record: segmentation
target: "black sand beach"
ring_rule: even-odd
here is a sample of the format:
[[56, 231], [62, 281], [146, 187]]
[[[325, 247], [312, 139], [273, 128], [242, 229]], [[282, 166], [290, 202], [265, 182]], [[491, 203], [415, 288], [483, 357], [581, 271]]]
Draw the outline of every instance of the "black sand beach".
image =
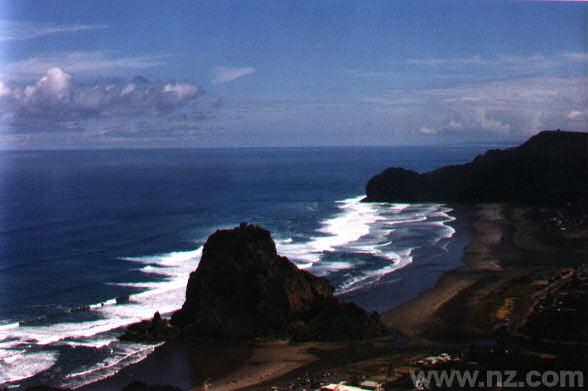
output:
[[[222, 390], [229, 384], [229, 389], [236, 389], [282, 377], [288, 378], [288, 373], [318, 361], [323, 363], [312, 366], [318, 368], [335, 365], [336, 359], [329, 351], [346, 351], [347, 347], [340, 344], [313, 344], [291, 345], [281, 342], [255, 346], [242, 345], [238, 346], [232, 345], [186, 346], [179, 342], [171, 342], [159, 347], [143, 361], [128, 367], [111, 377], [84, 387], [83, 390], [96, 391], [120, 389], [132, 381], [140, 380], [150, 384], [165, 384], [174, 385], [184, 389], [199, 387], [208, 379], [213, 387], [223, 385]], [[464, 258], [464, 250], [472, 239], [471, 226], [475, 219], [478, 207], [459, 205], [450, 214], [457, 219], [449, 224], [456, 231], [447, 244], [445, 252], [425, 253], [415, 253], [413, 263], [384, 277], [380, 283], [367, 290], [355, 292], [342, 296], [344, 300], [353, 302], [368, 310], [384, 313], [418, 297], [422, 292], [433, 288], [445, 273], [463, 264]], [[370, 347], [361, 348], [361, 354], [356, 350], [354, 355], [345, 354], [345, 362], [362, 359], [372, 356], [377, 352], [382, 355], [381, 347]], [[393, 342], [387, 341], [383, 346], [389, 346]], [[307, 352], [312, 348], [316, 349], [313, 354]], [[405, 338], [398, 338], [404, 343]]]

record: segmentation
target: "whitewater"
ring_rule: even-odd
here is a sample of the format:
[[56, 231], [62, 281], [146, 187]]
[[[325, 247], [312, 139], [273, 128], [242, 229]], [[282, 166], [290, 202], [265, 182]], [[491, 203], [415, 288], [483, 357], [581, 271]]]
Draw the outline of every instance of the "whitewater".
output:
[[[136, 269], [150, 278], [144, 282], [112, 282], [138, 291], [126, 297], [114, 298], [87, 306], [68, 309], [62, 314], [0, 325], [0, 386], [23, 384], [23, 380], [39, 377], [62, 387], [78, 388], [114, 374], [124, 367], [142, 361], [160, 344], [131, 343], [118, 341], [117, 337], [125, 326], [152, 317], [155, 311], [169, 315], [183, 304], [188, 275], [197, 267], [202, 253], [202, 242], [194, 242], [194, 249], [140, 257], [129, 257], [121, 260], [136, 263]], [[319, 222], [319, 228], [308, 234], [288, 235], [282, 231], [274, 234], [278, 252], [286, 256], [301, 268], [333, 280], [337, 294], [344, 295], [380, 284], [388, 276], [413, 262], [413, 254], [416, 249], [435, 246], [444, 247], [455, 232], [450, 223], [456, 219], [451, 216], [451, 208], [438, 204], [394, 204], [361, 202], [364, 195], [336, 201], [336, 212]], [[76, 360], [68, 360], [67, 365], [59, 365], [63, 357], [71, 357], [72, 350], [76, 352]]]

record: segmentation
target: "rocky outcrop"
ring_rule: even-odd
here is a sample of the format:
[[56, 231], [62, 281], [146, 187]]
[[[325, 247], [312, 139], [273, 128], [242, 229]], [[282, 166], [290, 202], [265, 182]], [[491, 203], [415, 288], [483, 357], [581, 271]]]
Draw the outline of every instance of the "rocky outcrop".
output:
[[152, 320], [147, 320], [128, 326], [126, 332], [119, 337], [120, 340], [125, 341], [145, 342], [156, 341], [165, 341], [177, 339], [179, 335], [179, 329], [171, 325], [169, 319], [162, 318], [158, 311], [156, 312]]
[[299, 269], [285, 257], [279, 256], [269, 232], [257, 226], [242, 223], [239, 227], [229, 230], [219, 230], [209, 237], [204, 247], [202, 257], [197, 269], [190, 276], [186, 293], [186, 300], [182, 309], [172, 315], [172, 324], [181, 329], [183, 338], [207, 338], [231, 340], [245, 340], [287, 338], [298, 341], [315, 340], [319, 341], [354, 340], [376, 337], [385, 334], [385, 329], [377, 314], [368, 314], [356, 305], [343, 302], [333, 296], [333, 286], [326, 280]]
[[390, 168], [370, 179], [366, 186], [366, 201], [401, 202], [444, 202], [507, 203], [519, 205], [548, 206], [562, 206], [584, 210], [588, 210], [588, 134], [576, 132], [544, 131], [531, 138], [519, 147], [503, 150], [490, 150], [474, 159], [471, 163], [444, 167], [437, 170], [421, 174], [401, 168]]

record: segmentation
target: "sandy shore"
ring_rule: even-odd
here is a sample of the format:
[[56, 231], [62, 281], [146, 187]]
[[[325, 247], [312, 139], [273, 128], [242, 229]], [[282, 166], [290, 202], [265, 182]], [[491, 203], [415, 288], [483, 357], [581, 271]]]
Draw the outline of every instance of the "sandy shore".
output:
[[[102, 387], [88, 387], [93, 390], [119, 389], [133, 379], [140, 379], [150, 384], [174, 384], [186, 389], [199, 390], [207, 380], [210, 390], [267, 389], [274, 384], [287, 386], [307, 373], [317, 373], [323, 370], [371, 374], [385, 372], [388, 365], [402, 366], [414, 360], [415, 354], [425, 355], [429, 351], [453, 346], [466, 345], [470, 341], [489, 339], [500, 316], [517, 318], [517, 314], [527, 314], [529, 304], [523, 299], [528, 295], [529, 283], [513, 283], [522, 276], [531, 276], [535, 271], [544, 269], [546, 265], [534, 264], [544, 253], [542, 248], [530, 245], [528, 239], [524, 248], [517, 245], [516, 232], [531, 230], [533, 223], [524, 219], [519, 211], [500, 205], [480, 205], [471, 225], [471, 238], [464, 250], [463, 264], [444, 273], [432, 288], [421, 291], [418, 296], [383, 314], [382, 319], [388, 327], [399, 332], [411, 340], [404, 347], [396, 342], [352, 344], [312, 344], [292, 345], [282, 342], [237, 347], [231, 346], [210, 346], [202, 348], [172, 346], [155, 353], [142, 363], [125, 369], [111, 379], [101, 382]], [[413, 264], [415, 276], [428, 272]]]
[[[445, 274], [434, 288], [423, 292], [416, 298], [385, 314], [383, 319], [387, 326], [398, 330], [413, 339], [412, 345], [433, 345], [456, 343], [464, 345], [477, 340], [494, 339], [495, 332], [506, 324], [509, 330], [516, 330], [527, 316], [534, 302], [533, 297], [540, 289], [533, 281], [553, 280], [567, 267], [577, 267], [588, 260], [585, 252], [567, 245], [555, 245], [558, 233], [549, 230], [548, 224], [525, 209], [493, 204], [480, 205], [473, 228], [473, 237], [464, 254], [464, 265]], [[555, 244], [546, 244], [549, 240]]]
[[[105, 390], [120, 389], [133, 380], [140, 380], [150, 384], [173, 384], [185, 389], [199, 390], [207, 380], [209, 385], [209, 390], [233, 390], [253, 387], [259, 384], [270, 384], [275, 380], [287, 382], [290, 377], [303, 376], [306, 370], [314, 371], [332, 367], [342, 367], [355, 362], [362, 362], [389, 352], [390, 342], [370, 344], [351, 344], [321, 343], [290, 345], [284, 342], [278, 342], [249, 346], [184, 346], [179, 343], [169, 343], [158, 349], [143, 361], [124, 369], [114, 376], [84, 388], [86, 390]], [[432, 288], [445, 271], [453, 269], [463, 263], [463, 249], [469, 242], [471, 236], [469, 232], [472, 219], [472, 208], [456, 211], [458, 219], [456, 228], [459, 239], [442, 260], [427, 260], [422, 263], [418, 262], [403, 269], [398, 272], [402, 282], [391, 290], [383, 285], [372, 292], [367, 292], [363, 298], [365, 302], [361, 302], [357, 297], [345, 297], [344, 299], [358, 302], [361, 306], [385, 302], [388, 308], [394, 307], [405, 301], [418, 296], [422, 289]], [[418, 311], [405, 311], [410, 316], [400, 322], [407, 327], [398, 328], [405, 332], [426, 315], [419, 316]], [[423, 295], [417, 298], [398, 308], [416, 308]], [[449, 289], [457, 289], [456, 284], [448, 284]], [[440, 289], [442, 285], [438, 284], [434, 290]], [[391, 326], [396, 327], [394, 323], [388, 322]]]
[[[252, 386], [286, 374], [294, 370], [310, 364], [319, 358], [307, 352], [312, 346], [312, 344], [306, 344], [293, 346], [285, 342], [279, 342], [256, 346], [253, 350], [251, 358], [233, 372], [227, 374], [217, 379], [211, 379], [209, 382], [209, 391], [232, 390], [236, 390]], [[200, 390], [204, 387], [196, 386], [191, 390]]]
[[400, 331], [413, 339], [423, 342], [423, 335], [427, 329], [433, 327], [438, 313], [443, 306], [447, 305], [449, 301], [468, 288], [472, 286], [488, 273], [499, 272], [501, 268], [493, 253], [494, 247], [503, 239], [505, 226], [504, 221], [504, 207], [500, 205], [483, 205], [477, 214], [478, 218], [473, 225], [474, 236], [472, 241], [465, 250], [464, 265], [445, 274], [438, 282], [434, 288], [420, 293], [418, 298], [411, 300], [391, 311], [384, 314], [383, 319], [387, 326]]

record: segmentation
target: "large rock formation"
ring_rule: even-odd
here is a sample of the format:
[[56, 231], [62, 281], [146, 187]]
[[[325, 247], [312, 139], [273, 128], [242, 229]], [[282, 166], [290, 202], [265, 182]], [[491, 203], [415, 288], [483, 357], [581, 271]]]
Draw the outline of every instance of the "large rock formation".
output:
[[521, 205], [561, 206], [586, 210], [588, 205], [588, 133], [544, 131], [531, 138], [519, 147], [503, 150], [490, 150], [478, 156], [470, 163], [445, 167], [429, 172], [421, 174], [401, 168], [390, 168], [370, 179], [366, 187], [366, 201], [405, 202], [466, 202], [509, 203]]
[[285, 257], [279, 256], [269, 232], [257, 226], [242, 224], [238, 227], [230, 230], [220, 230], [211, 235], [205, 245], [199, 266], [190, 276], [186, 293], [186, 300], [182, 308], [172, 316], [172, 324], [180, 328], [184, 338], [216, 338], [234, 340], [252, 340], [262, 338], [288, 338], [299, 341], [310, 340], [354, 340], [376, 337], [385, 333], [385, 329], [377, 314], [368, 314], [356, 305], [343, 302], [333, 296], [333, 286], [326, 280], [299, 269]]

